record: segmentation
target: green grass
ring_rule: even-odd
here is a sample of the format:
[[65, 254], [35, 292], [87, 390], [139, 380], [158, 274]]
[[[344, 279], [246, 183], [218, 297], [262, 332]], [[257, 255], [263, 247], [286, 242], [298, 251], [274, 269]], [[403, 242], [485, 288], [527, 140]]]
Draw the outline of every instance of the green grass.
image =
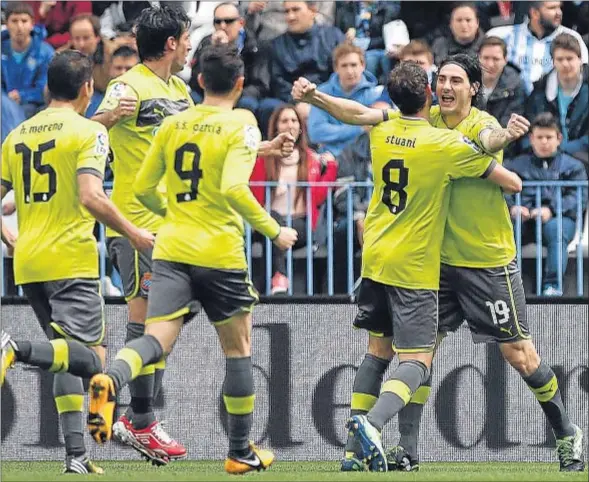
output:
[[[365, 473], [339, 473], [339, 462], [278, 462], [267, 471], [244, 476], [249, 480], [278, 481], [356, 481], [379, 480], [428, 481], [572, 481], [588, 481], [588, 472], [560, 474], [557, 463], [424, 463], [419, 473], [404, 473], [394, 472], [385, 474]], [[111, 462], [99, 463], [106, 470], [104, 475], [83, 476], [72, 474], [60, 474], [62, 465], [58, 462], [1, 462], [1, 481], [97, 480], [104, 481], [215, 481], [236, 480], [235, 476], [224, 474], [222, 461], [193, 461], [175, 462], [166, 467], [154, 467], [144, 462]]]

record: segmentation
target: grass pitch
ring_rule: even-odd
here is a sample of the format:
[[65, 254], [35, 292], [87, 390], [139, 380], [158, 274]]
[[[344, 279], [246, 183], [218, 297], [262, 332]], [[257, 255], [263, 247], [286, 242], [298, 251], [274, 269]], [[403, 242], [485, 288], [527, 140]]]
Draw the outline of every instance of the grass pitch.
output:
[[[340, 473], [338, 462], [278, 462], [265, 472], [248, 474], [242, 477], [250, 481], [336, 481], [401, 480], [409, 482], [421, 481], [589, 481], [587, 471], [580, 473], [559, 473], [557, 463], [424, 463], [418, 473]], [[1, 481], [54, 481], [69, 480], [132, 481], [212, 481], [240, 480], [238, 476], [227, 475], [223, 470], [223, 463], [218, 461], [185, 461], [175, 462], [165, 467], [154, 467], [143, 461], [131, 462], [113, 462], [105, 461], [98, 464], [105, 469], [105, 474], [84, 476], [73, 474], [61, 474], [62, 462], [1, 462]]]

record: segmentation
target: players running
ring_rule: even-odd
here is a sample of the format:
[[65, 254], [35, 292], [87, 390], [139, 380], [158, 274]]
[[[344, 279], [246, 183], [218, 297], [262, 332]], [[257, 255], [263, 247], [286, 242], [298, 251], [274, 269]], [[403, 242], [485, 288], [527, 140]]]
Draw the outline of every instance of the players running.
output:
[[[110, 439], [116, 394], [140, 373], [143, 368], [169, 354], [183, 324], [189, 322], [202, 306], [216, 330], [226, 358], [226, 374], [222, 394], [229, 417], [229, 451], [224, 467], [228, 473], [242, 473], [267, 468], [275, 458], [271, 452], [255, 448], [249, 440], [254, 408], [254, 388], [250, 341], [253, 305], [259, 300], [248, 276], [244, 248], [244, 219], [257, 231], [271, 238], [279, 249], [288, 249], [297, 239], [296, 231], [280, 226], [256, 201], [248, 186], [261, 138], [255, 119], [251, 113], [233, 109], [243, 90], [243, 63], [235, 51], [226, 46], [208, 47], [202, 54], [202, 72], [197, 79], [205, 92], [204, 103], [165, 120], [159, 130], [133, 186], [135, 194], [145, 206], [166, 219], [159, 230], [154, 253], [152, 285], [149, 297], [145, 335], [128, 343], [119, 353], [107, 373], [94, 376], [90, 385], [89, 430], [99, 444]], [[157, 186], [163, 177], [167, 185], [167, 198], [158, 192]]]
[[[109, 84], [105, 97], [93, 119], [108, 128], [113, 155], [112, 164], [114, 179], [112, 201], [131, 221], [156, 235], [163, 219], [144, 207], [133, 194], [133, 184], [158, 127], [167, 116], [183, 111], [193, 104], [185, 83], [174, 75], [184, 67], [190, 48], [189, 30], [190, 20], [183, 10], [164, 6], [144, 9], [137, 20], [136, 34], [140, 63]], [[132, 447], [156, 464], [162, 465], [171, 460], [186, 457], [186, 448], [167, 435], [154, 415], [153, 402], [162, 386], [165, 366], [165, 357], [144, 369], [130, 385], [131, 400], [127, 410], [114, 425], [113, 430], [118, 440]], [[128, 312], [126, 343], [143, 335], [147, 305], [147, 297], [151, 283], [152, 251], [139, 252], [123, 237], [113, 230], [107, 229], [107, 246], [109, 257], [121, 275]]]
[[127, 238], [136, 250], [151, 250], [155, 237], [147, 231], [136, 227], [122, 215], [103, 192], [102, 181], [109, 148], [107, 132], [104, 127], [83, 117], [93, 93], [92, 61], [78, 51], [66, 51], [55, 56], [48, 67], [48, 88], [52, 100], [47, 108], [22, 124], [9, 135], [2, 146], [2, 176], [1, 197], [14, 188], [19, 222], [19, 236], [15, 246], [15, 282], [21, 286], [50, 342], [13, 341], [6, 333], [2, 333], [2, 362], [0, 382], [4, 382], [6, 370], [17, 361], [55, 372], [53, 390], [56, 407], [59, 414], [66, 449], [65, 472], [85, 474], [104, 472], [89, 460], [83, 440], [83, 418], [84, 392], [82, 380], [102, 371], [104, 360], [103, 340], [105, 327], [98, 275], [98, 250], [93, 231], [96, 219]]
[[[519, 373], [536, 397], [555, 434], [561, 471], [580, 471], [584, 469], [581, 430], [571, 422], [564, 407], [554, 372], [539, 356], [531, 339], [527, 325], [525, 299], [520, 273], [514, 260], [516, 252], [512, 226], [502, 192], [488, 183], [477, 180], [464, 179], [453, 183], [448, 218], [444, 235], [439, 299], [440, 313], [439, 331], [442, 339], [449, 331], [455, 331], [466, 318], [475, 342], [497, 342], [504, 357]], [[527, 131], [529, 123], [520, 116], [513, 115], [506, 129], [502, 129], [493, 117], [473, 107], [482, 84], [480, 65], [476, 59], [463, 53], [447, 58], [440, 67], [436, 88], [440, 106], [430, 110], [430, 123], [443, 129], [456, 129], [487, 152], [491, 152], [501, 161], [504, 147]], [[399, 417], [401, 441], [389, 454], [389, 468], [402, 470], [416, 470], [418, 466], [417, 443], [423, 407], [429, 395], [431, 383], [430, 378], [416, 392]], [[294, 85], [293, 96], [327, 110], [338, 119], [348, 123], [375, 125], [395, 114], [367, 108], [352, 101], [334, 98], [317, 91], [305, 78]], [[387, 339], [370, 337], [378, 363], [363, 363], [357, 373], [354, 393], [378, 393], [381, 379], [393, 354]], [[361, 469], [353, 442], [349, 440], [342, 470]], [[360, 405], [353, 402], [367, 398], [352, 395], [352, 412], [366, 413], [373, 402]], [[371, 388], [372, 392], [363, 392], [361, 384]]]

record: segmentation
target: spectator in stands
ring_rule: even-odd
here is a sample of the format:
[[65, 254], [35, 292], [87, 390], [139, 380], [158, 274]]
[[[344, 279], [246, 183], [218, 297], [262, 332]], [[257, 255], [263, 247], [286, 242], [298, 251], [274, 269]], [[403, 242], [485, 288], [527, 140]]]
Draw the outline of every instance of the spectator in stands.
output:
[[[284, 13], [284, 6], [282, 1], [243, 1], [239, 3], [246, 20], [246, 25], [247, 29], [255, 33], [257, 40], [262, 43], [270, 41], [287, 31], [287, 22]], [[334, 25], [335, 8], [336, 2], [332, 0], [314, 2], [317, 10], [316, 22], [321, 25]]]
[[[557, 211], [557, 187], [541, 187], [541, 208], [536, 207], [536, 188], [524, 188], [521, 195], [521, 206], [515, 206], [514, 196], [508, 196], [507, 200], [512, 218], [521, 215], [523, 223], [522, 228], [522, 243], [533, 241], [535, 237], [535, 219], [540, 216], [542, 223], [542, 244], [547, 247], [547, 255], [544, 268], [543, 285], [543, 295], [548, 296], [562, 296], [562, 290], [558, 288], [557, 269], [559, 255], [562, 260], [562, 270], [563, 276], [566, 269], [568, 257], [568, 246], [575, 234], [575, 225], [577, 217], [577, 188], [562, 188], [562, 235], [559, 246]], [[581, 162], [565, 153], [561, 152], [559, 148], [562, 138], [557, 118], [550, 113], [542, 113], [533, 120], [530, 134], [532, 153], [526, 153], [506, 163], [506, 167], [515, 172], [525, 181], [574, 181], [587, 180], [587, 174]], [[587, 190], [582, 190], [582, 204], [585, 208], [587, 201]]]
[[[500, 37], [487, 37], [482, 41], [479, 51], [479, 59], [482, 65], [483, 81], [480, 107], [496, 118], [502, 126], [506, 127], [512, 112], [523, 116], [526, 98], [525, 91], [525, 85], [521, 79], [519, 67], [506, 61], [507, 51], [505, 42]], [[504, 156], [508, 158], [513, 157], [517, 154], [517, 143], [511, 143], [504, 151]]]
[[[430, 85], [432, 84], [437, 68], [434, 62], [433, 52], [425, 41], [419, 40], [411, 40], [406, 46], [402, 48], [399, 54], [399, 61], [412, 61], [418, 63], [427, 72]], [[382, 92], [381, 96], [378, 100], [388, 104], [389, 106], [394, 104], [393, 103], [386, 88]], [[433, 96], [432, 101], [432, 105], [437, 105], [438, 101], [434, 91], [436, 89], [432, 89]]]
[[[129, 46], [123, 45], [115, 50], [112, 55], [109, 70], [109, 81], [123, 74], [139, 63], [138, 52]], [[97, 90], [95, 91], [92, 98], [85, 115], [89, 118], [93, 116], [104, 98], [104, 93]]]
[[479, 47], [484, 37], [483, 33], [479, 26], [478, 14], [475, 2], [460, 2], [455, 5], [451, 12], [449, 26], [451, 35], [439, 37], [433, 42], [432, 49], [434, 56], [434, 62], [438, 65], [447, 57], [459, 53], [478, 53]]
[[549, 72], [553, 66], [552, 59], [550, 55], [550, 45], [557, 36], [562, 33], [568, 33], [574, 36], [580, 44], [582, 61], [587, 64], [588, 58], [587, 46], [583, 42], [580, 35], [576, 32], [561, 25], [562, 17], [561, 2], [555, 1], [533, 1], [528, 3], [528, 18], [523, 23], [515, 25], [498, 27], [487, 32], [487, 36], [496, 36], [502, 38], [507, 44], [507, 60], [518, 66], [522, 70], [521, 74], [526, 86], [526, 93], [529, 95], [533, 89], [533, 84], [545, 73]]
[[120, 25], [128, 23], [133, 23], [143, 9], [150, 7], [152, 2], [146, 1], [111, 1], [106, 9], [105, 8], [99, 19], [98, 31], [101, 32], [103, 37], [108, 40], [115, 39]]
[[[271, 116], [268, 135], [269, 140], [284, 132], [290, 132], [296, 140], [294, 152], [286, 158], [272, 157], [258, 158], [255, 165], [250, 181], [255, 182], [271, 181], [280, 183], [279, 187], [270, 189], [270, 206], [272, 217], [278, 221], [280, 225], [285, 226], [288, 214], [292, 215], [292, 227], [298, 231], [298, 239], [294, 249], [307, 245], [307, 200], [310, 199], [311, 223], [313, 232], [317, 228], [319, 217], [319, 208], [326, 200], [328, 188], [323, 186], [310, 188], [310, 198], [308, 196], [306, 188], [287, 187], [287, 183], [306, 182], [328, 182], [335, 181], [337, 173], [337, 164], [334, 157], [329, 154], [319, 155], [308, 147], [308, 141], [305, 126], [293, 105], [283, 104], [277, 108]], [[272, 249], [272, 271], [271, 290], [272, 294], [283, 293], [288, 290], [289, 282], [286, 273], [285, 253], [277, 249]], [[252, 192], [262, 206], [266, 206], [266, 188], [252, 186]]]
[[47, 82], [47, 73], [48, 65], [54, 54], [53, 48], [43, 41], [46, 33], [44, 26], [33, 26], [34, 13], [31, 6], [25, 3], [15, 2], [9, 4], [6, 11], [7, 30], [3, 31], [1, 35], [2, 58], [1, 67], [2, 73], [1, 86], [8, 97], [22, 108], [26, 118], [33, 116], [44, 104], [43, 92]]
[[[260, 104], [259, 116], [262, 128], [267, 124], [270, 113], [282, 102], [292, 102], [291, 93], [293, 82], [302, 76], [317, 84], [327, 81], [333, 70], [332, 57], [332, 52], [336, 46], [345, 40], [343, 33], [336, 27], [315, 24], [315, 19], [317, 12], [317, 2], [311, 1], [285, 1], [284, 6], [284, 13], [287, 23], [287, 32], [272, 40], [271, 55], [271, 94], [274, 98], [264, 99]], [[297, 107], [301, 116], [305, 124], [310, 106]]]
[[550, 112], [559, 120], [562, 132], [561, 150], [581, 159], [586, 159], [589, 142], [588, 132], [589, 128], [589, 66], [581, 62], [581, 50], [576, 38], [569, 34], [564, 33], [557, 36], [551, 44], [551, 55], [554, 65], [554, 69], [534, 84], [534, 88], [526, 107], [526, 116], [530, 119], [543, 112]]
[[92, 2], [88, 1], [30, 1], [25, 3], [32, 5], [35, 15], [35, 23], [44, 25], [47, 31], [47, 35], [46, 42], [50, 44], [56, 50], [68, 44], [70, 40], [69, 28], [71, 19], [80, 14], [92, 14]]
[[265, 97], [269, 90], [270, 78], [267, 59], [264, 52], [259, 48], [255, 35], [245, 29], [245, 22], [235, 4], [228, 2], [218, 4], [214, 11], [214, 33], [204, 38], [194, 56], [194, 64], [190, 83], [193, 99], [198, 103], [202, 102], [203, 91], [197, 81], [200, 70], [200, 57], [204, 48], [212, 44], [232, 44], [240, 53], [245, 65], [245, 80], [243, 93], [237, 104], [237, 107], [247, 109], [254, 113], [257, 111], [259, 100]]
[[[369, 106], [380, 96], [382, 89], [377, 87], [377, 80], [373, 74], [365, 70], [365, 61], [364, 52], [361, 48], [349, 43], [345, 43], [337, 46], [333, 53], [334, 72], [328, 81], [318, 87], [319, 91], [335, 96], [354, 100], [364, 105]], [[316, 107], [311, 107], [308, 123], [309, 140], [320, 148], [320, 152], [331, 152], [334, 156], [338, 155], [345, 146], [359, 136], [363, 131], [362, 127], [345, 124], [339, 121], [325, 111]]]
[[[373, 182], [373, 177], [370, 150], [370, 142], [369, 133], [372, 126], [364, 126], [362, 134], [352, 143], [345, 147], [337, 157], [338, 165], [338, 172], [337, 181], [343, 186], [335, 190], [333, 203], [334, 215], [334, 293], [347, 293], [348, 239], [347, 233], [348, 219], [348, 192], [349, 188], [346, 184], [354, 182]], [[354, 223], [353, 236], [353, 254], [362, 248], [363, 243], [364, 221], [370, 197], [368, 188], [357, 187], [352, 189], [352, 211], [349, 215]], [[391, 106], [385, 102], [378, 101], [370, 106], [376, 109], [387, 109]]]
[[377, 78], [384, 73], [388, 74], [391, 69], [391, 64], [385, 49], [385, 43], [383, 35], [383, 29], [385, 25], [398, 17], [400, 12], [400, 2], [392, 1], [341, 1], [336, 4], [335, 24], [345, 35], [347, 40], [362, 48], [365, 52], [366, 69]]

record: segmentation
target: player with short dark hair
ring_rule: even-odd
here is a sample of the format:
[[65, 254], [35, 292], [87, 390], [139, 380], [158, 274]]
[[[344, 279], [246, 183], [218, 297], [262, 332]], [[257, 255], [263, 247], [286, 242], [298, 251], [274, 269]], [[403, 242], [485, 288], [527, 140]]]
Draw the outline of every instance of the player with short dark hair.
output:
[[[569, 420], [563, 404], [554, 372], [539, 356], [530, 337], [526, 316], [525, 298], [520, 272], [514, 260], [516, 253], [512, 224], [502, 191], [489, 184], [478, 180], [463, 179], [453, 183], [441, 256], [441, 271], [439, 301], [440, 311], [439, 331], [441, 339], [450, 331], [456, 330], [466, 318], [475, 342], [497, 342], [504, 357], [519, 373], [538, 400], [555, 434], [561, 471], [582, 471], [584, 467], [582, 452], [582, 431]], [[475, 57], [465, 54], [457, 54], [446, 59], [440, 67], [435, 90], [441, 105], [431, 108], [430, 121], [433, 126], [443, 129], [455, 129], [463, 134], [480, 148], [502, 161], [502, 149], [528, 131], [529, 121], [514, 113], [504, 130], [493, 117], [473, 106], [479, 94], [482, 76], [480, 64]], [[389, 467], [401, 470], [418, 470], [417, 442], [423, 407], [429, 396], [431, 377], [417, 391], [399, 417], [401, 442], [389, 452]], [[397, 113], [366, 108], [352, 101], [329, 97], [319, 92], [304, 78], [294, 85], [293, 93], [296, 99], [307, 101], [327, 110], [340, 120], [354, 124], [377, 124]], [[375, 390], [392, 354], [385, 341], [380, 341], [381, 365], [359, 369], [357, 377], [373, 380]], [[366, 412], [370, 406], [355, 406], [352, 397], [352, 411]], [[349, 444], [346, 455], [354, 460], [355, 447]], [[487, 220], [493, 219], [492, 229]]]
[[[255, 399], [250, 339], [253, 307], [259, 298], [249, 279], [244, 248], [244, 219], [257, 231], [272, 239], [279, 249], [288, 249], [297, 239], [296, 231], [279, 225], [257, 202], [248, 185], [262, 136], [250, 111], [232, 109], [243, 91], [243, 63], [236, 51], [226, 46], [208, 46], [202, 53], [202, 71], [197, 80], [205, 92], [204, 103], [165, 120], [157, 133], [133, 186], [134, 193], [149, 210], [166, 217], [159, 231], [154, 252], [152, 287], [149, 298], [145, 335], [128, 343], [106, 373], [93, 377], [90, 384], [90, 404], [88, 426], [95, 440], [100, 443], [110, 439], [116, 394], [145, 367], [169, 354], [183, 325], [189, 322], [202, 306], [216, 330], [226, 358], [226, 375], [223, 387], [223, 396], [228, 414], [229, 452], [224, 466], [228, 473], [243, 473], [267, 468], [275, 457], [270, 451], [256, 449], [249, 441]], [[157, 188], [163, 178], [167, 185], [167, 197], [163, 196]]]
[[101, 371], [104, 360], [103, 340], [105, 329], [102, 300], [98, 275], [98, 253], [93, 231], [96, 219], [127, 238], [138, 249], [152, 249], [154, 238], [152, 234], [136, 227], [121, 215], [104, 193], [102, 181], [109, 148], [106, 128], [83, 117], [93, 92], [92, 61], [79, 51], [66, 51], [55, 56], [48, 67], [48, 86], [52, 100], [47, 109], [26, 121], [9, 134], [2, 146], [2, 198], [13, 188], [19, 219], [19, 237], [16, 242], [14, 257], [15, 281], [21, 286], [50, 342], [14, 341], [3, 331], [1, 343], [2, 351], [1, 383], [5, 379], [6, 370], [17, 361], [55, 372], [53, 392], [64, 435], [66, 451], [65, 472], [82, 473], [103, 473], [88, 458], [84, 444], [82, 414], [84, 402], [83, 378], [88, 378]]
[[[190, 49], [189, 29], [190, 21], [182, 9], [163, 6], [144, 9], [136, 21], [136, 32], [138, 52], [141, 62], [110, 82], [103, 100], [92, 119], [108, 127], [113, 156], [111, 165], [114, 176], [112, 200], [126, 216], [138, 225], [156, 234], [162, 222], [162, 217], [148, 210], [133, 196], [133, 184], [156, 131], [167, 116], [181, 112], [194, 104], [185, 83], [174, 74], [183, 68]], [[156, 464], [165, 465], [169, 459], [184, 458], [187, 450], [164, 432], [153, 411], [153, 402], [162, 385], [166, 359], [162, 358], [153, 366], [147, 367], [130, 386], [131, 401], [127, 410], [115, 424], [113, 430], [119, 441], [129, 445]], [[142, 253], [134, 250], [127, 240], [111, 230], [106, 231], [109, 257], [121, 275], [129, 316], [127, 327], [126, 343], [143, 335], [148, 294], [151, 282], [151, 252]]]

